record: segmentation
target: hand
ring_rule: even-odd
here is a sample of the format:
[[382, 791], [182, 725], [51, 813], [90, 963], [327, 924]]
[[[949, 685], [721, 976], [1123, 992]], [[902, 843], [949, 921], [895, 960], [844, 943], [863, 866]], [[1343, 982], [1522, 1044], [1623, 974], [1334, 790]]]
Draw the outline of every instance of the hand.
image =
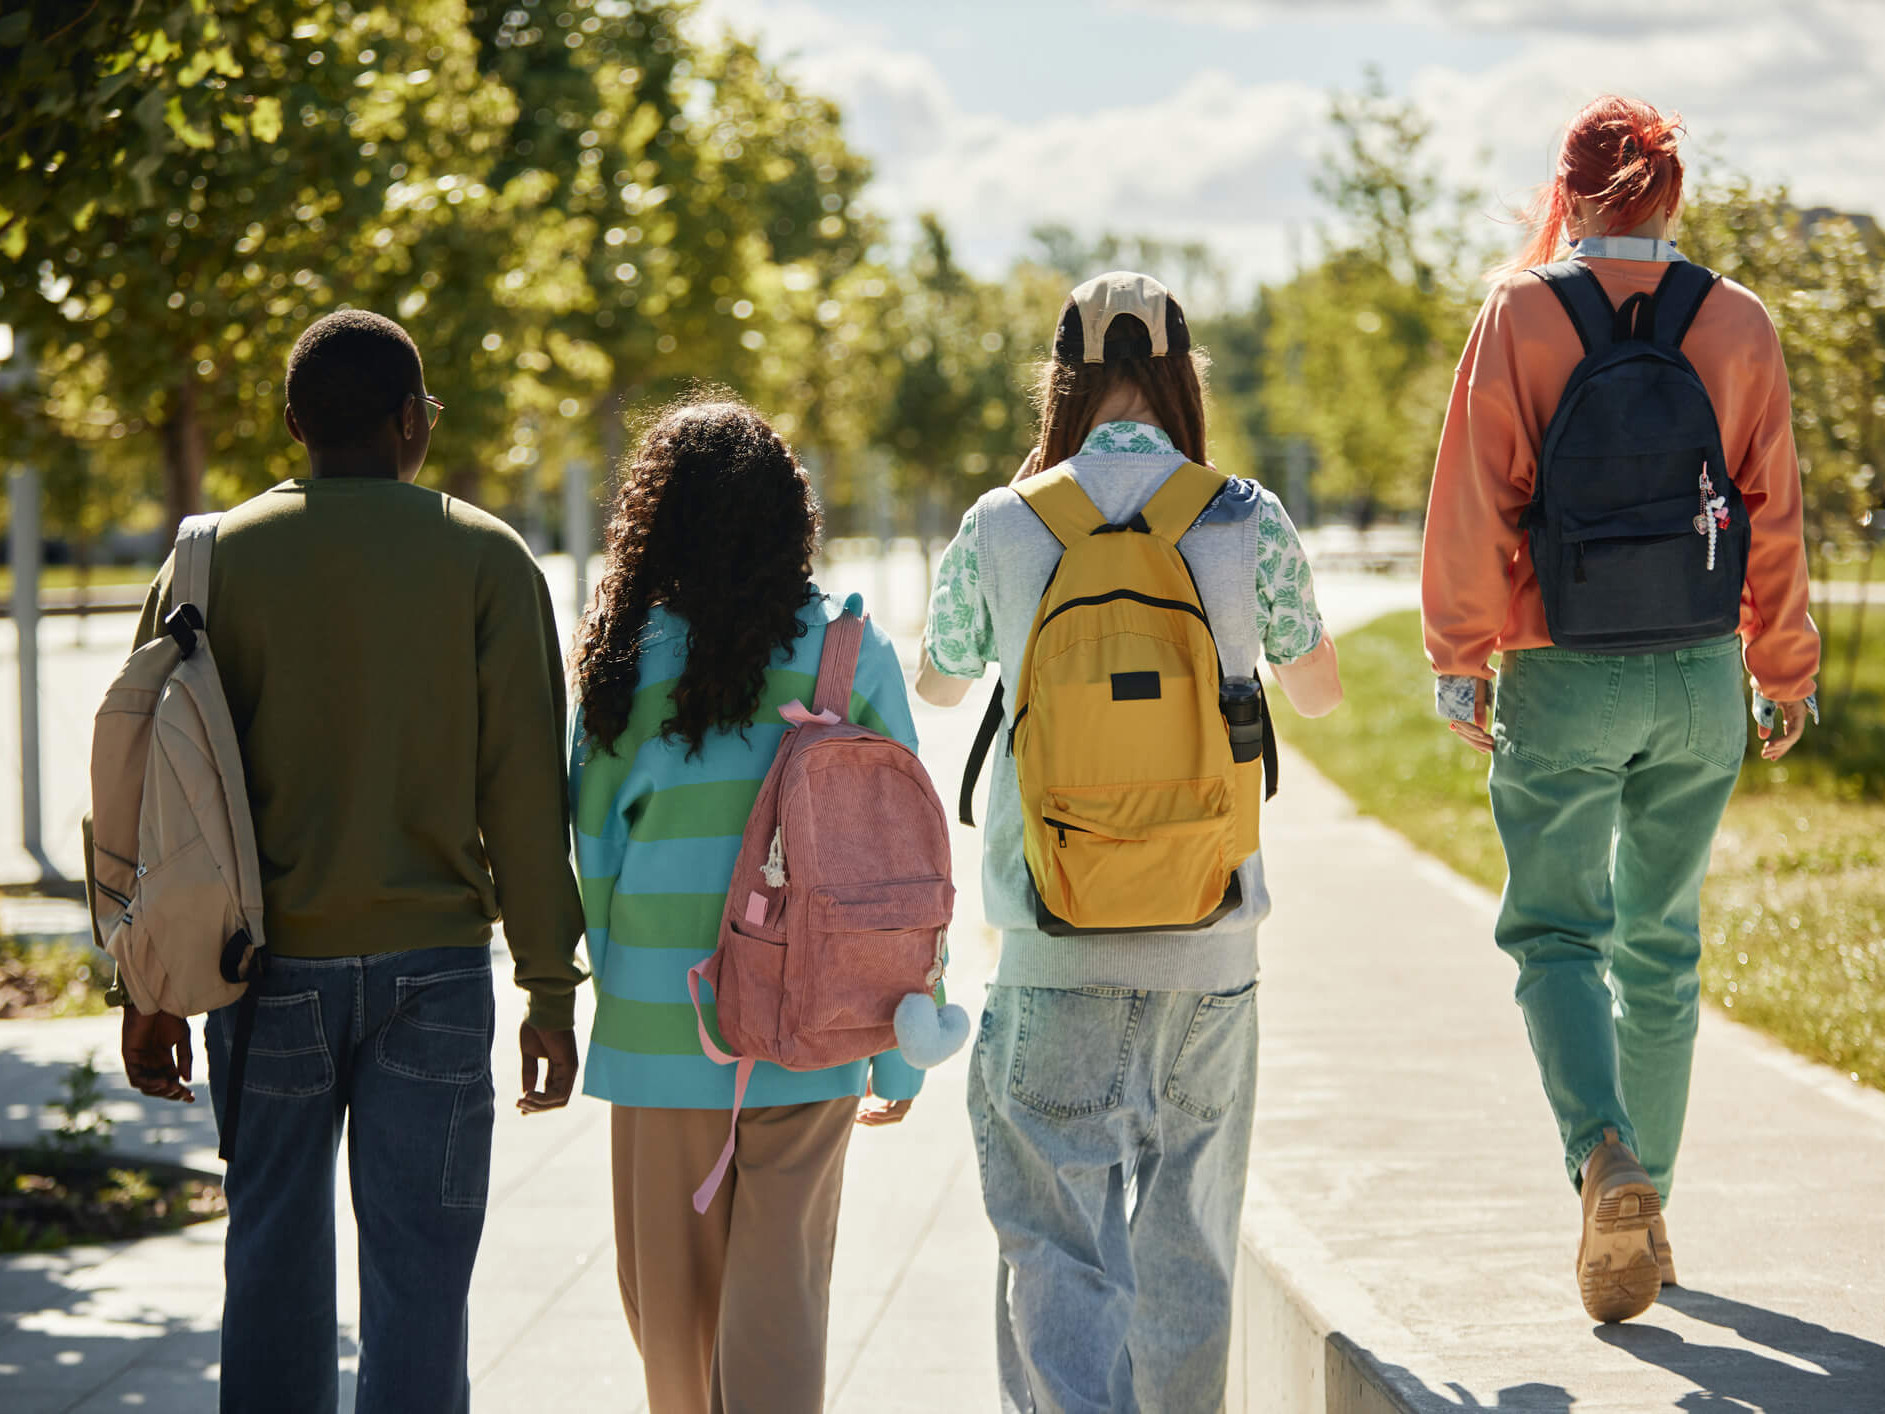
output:
[[1487, 728], [1491, 694], [1491, 681], [1487, 679], [1476, 679], [1475, 693], [1474, 720], [1470, 723], [1450, 719], [1446, 725], [1472, 748], [1482, 754], [1491, 755], [1494, 749], [1494, 740]]
[[856, 1124], [867, 1127], [880, 1127], [901, 1123], [910, 1111], [914, 1103], [913, 1099], [890, 1101], [878, 1100], [867, 1094], [857, 1113]]
[[[579, 1067], [578, 1053], [574, 1030], [542, 1030], [526, 1022], [520, 1028], [519, 1042], [522, 1061], [522, 1094], [517, 1103], [518, 1110], [527, 1115], [565, 1107], [572, 1095]], [[540, 1061], [547, 1069], [547, 1079], [538, 1087]]]
[[193, 1104], [195, 1097], [189, 1086], [193, 1062], [190, 1028], [186, 1019], [158, 1011], [147, 1015], [128, 1003], [123, 1009], [121, 1052], [126, 1074], [133, 1087], [146, 1096]]
[[1770, 762], [1779, 761], [1797, 744], [1806, 724], [1808, 716], [1805, 701], [1778, 702], [1780, 734], [1776, 737], [1767, 725], [1757, 727], [1758, 734], [1764, 743], [1760, 753], [1763, 759]]
[[1021, 467], [1013, 479], [1012, 484], [1028, 478], [1040, 470], [1042, 455], [1042, 448], [1037, 445], [1030, 450]]

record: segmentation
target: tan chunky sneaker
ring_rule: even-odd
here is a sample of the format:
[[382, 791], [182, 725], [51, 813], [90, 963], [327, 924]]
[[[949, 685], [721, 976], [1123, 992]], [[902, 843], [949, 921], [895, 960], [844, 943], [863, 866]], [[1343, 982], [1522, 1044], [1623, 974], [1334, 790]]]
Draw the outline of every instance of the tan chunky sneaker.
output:
[[1621, 1143], [1615, 1129], [1605, 1129], [1601, 1146], [1591, 1157], [1582, 1185], [1583, 1229], [1577, 1256], [1578, 1283], [1584, 1308], [1592, 1320], [1615, 1322], [1638, 1316], [1657, 1300], [1662, 1283], [1657, 1255], [1650, 1236], [1652, 1225], [1660, 1216], [1660, 1200], [1655, 1187], [1634, 1155]]
[[1667, 1234], [1664, 1215], [1659, 1211], [1651, 1224], [1650, 1237], [1658, 1262], [1662, 1288], [1678, 1287], [1679, 1283]]

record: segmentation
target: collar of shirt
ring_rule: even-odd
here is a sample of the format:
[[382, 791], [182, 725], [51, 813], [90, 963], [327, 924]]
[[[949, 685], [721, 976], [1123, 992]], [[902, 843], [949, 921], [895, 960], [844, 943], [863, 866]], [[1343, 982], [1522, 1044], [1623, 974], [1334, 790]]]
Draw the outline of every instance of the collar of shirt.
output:
[[1147, 424], [1131, 421], [1114, 421], [1097, 425], [1089, 434], [1081, 446], [1079, 454], [1099, 453], [1153, 455], [1177, 455], [1178, 450], [1170, 437], [1163, 429]]
[[1661, 263], [1670, 263], [1684, 260], [1674, 242], [1659, 238], [1624, 236], [1593, 236], [1583, 238], [1572, 244], [1572, 257], [1579, 259], [1617, 259]]

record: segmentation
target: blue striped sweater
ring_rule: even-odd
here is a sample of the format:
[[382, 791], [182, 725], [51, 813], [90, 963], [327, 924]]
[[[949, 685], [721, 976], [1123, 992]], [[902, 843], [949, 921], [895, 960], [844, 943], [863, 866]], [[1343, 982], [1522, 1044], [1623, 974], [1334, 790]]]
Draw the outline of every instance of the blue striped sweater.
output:
[[[809, 632], [775, 659], [752, 727], [710, 733], [699, 755], [689, 758], [687, 744], [662, 737], [661, 724], [672, 714], [672, 691], [686, 660], [687, 624], [658, 606], [646, 629], [628, 727], [609, 750], [585, 742], [580, 715], [574, 725], [570, 778], [587, 939], [598, 1005], [584, 1072], [584, 1093], [615, 1104], [657, 1108], [732, 1109], [734, 1070], [705, 1058], [685, 980], [689, 969], [712, 952], [745, 823], [787, 728], [777, 710], [796, 698], [810, 706], [827, 624], [846, 607], [821, 593], [800, 614]], [[748, 1107], [809, 1102], [863, 1094], [867, 1086], [883, 1099], [913, 1098], [922, 1077], [893, 1051], [871, 1061], [794, 1073], [765, 1062], [756, 1066], [745, 1101]], [[917, 742], [902, 669], [891, 640], [871, 624], [860, 653], [849, 718], [915, 749]], [[710, 1003], [702, 1009], [720, 1042]], [[861, 595], [848, 604], [861, 612]]]

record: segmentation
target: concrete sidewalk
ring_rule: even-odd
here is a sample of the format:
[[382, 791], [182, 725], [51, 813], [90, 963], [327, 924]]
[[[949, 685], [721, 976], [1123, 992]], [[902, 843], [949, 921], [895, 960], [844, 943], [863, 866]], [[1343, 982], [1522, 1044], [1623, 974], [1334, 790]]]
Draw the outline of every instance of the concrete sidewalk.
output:
[[1635, 1323], [1597, 1328], [1581, 1312], [1572, 1275], [1579, 1214], [1513, 996], [1514, 968], [1490, 941], [1495, 901], [1354, 809], [1298, 756], [1284, 756], [1281, 793], [1265, 820], [1266, 865], [1277, 908], [1263, 935], [1261, 1082], [1246, 1233], [1244, 1407], [1265, 1412], [1495, 1409], [1584, 1414], [1735, 1410], [1782, 1414], [1877, 1414], [1885, 1409], [1885, 1096], [1797, 1058], [1710, 1010], [1704, 1012], [1690, 1116], [1668, 1224], [1683, 1285]]

